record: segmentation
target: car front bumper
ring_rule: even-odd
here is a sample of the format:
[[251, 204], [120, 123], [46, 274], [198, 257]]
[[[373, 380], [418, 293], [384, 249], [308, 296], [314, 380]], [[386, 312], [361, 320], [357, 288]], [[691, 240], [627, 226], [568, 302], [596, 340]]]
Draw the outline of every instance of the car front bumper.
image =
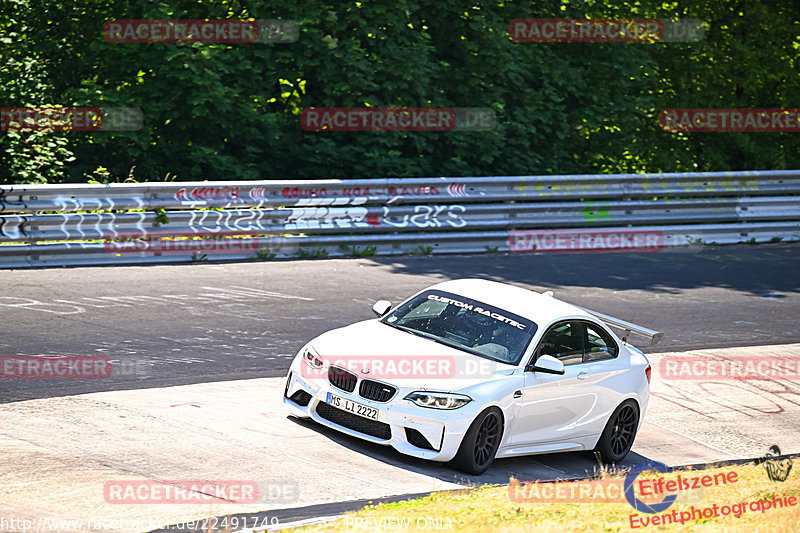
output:
[[[472, 421], [477, 415], [481, 406], [474, 401], [458, 409], [446, 410], [421, 407], [403, 398], [413, 390], [400, 387], [394, 397], [387, 402], [375, 402], [334, 387], [326, 381], [307, 379], [290, 370], [287, 380], [283, 401], [290, 414], [300, 417], [308, 417], [318, 423], [348, 435], [379, 444], [391, 446], [401, 453], [420, 458], [444, 462], [451, 460], [456, 454], [463, 438]], [[375, 421], [327, 404], [328, 392], [356, 403], [377, 409], [379, 419]]]

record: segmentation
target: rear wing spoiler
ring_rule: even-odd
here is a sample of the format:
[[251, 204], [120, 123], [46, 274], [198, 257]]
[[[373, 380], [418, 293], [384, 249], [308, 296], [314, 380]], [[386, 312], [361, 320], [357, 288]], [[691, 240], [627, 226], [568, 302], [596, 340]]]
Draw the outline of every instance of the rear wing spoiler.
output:
[[616, 318], [597, 312], [576, 306], [580, 309], [596, 317], [607, 325], [624, 330], [623, 342], [627, 342], [628, 336], [633, 333], [650, 339], [650, 346], [654, 346], [660, 341], [663, 336], [663, 332], [660, 332]]

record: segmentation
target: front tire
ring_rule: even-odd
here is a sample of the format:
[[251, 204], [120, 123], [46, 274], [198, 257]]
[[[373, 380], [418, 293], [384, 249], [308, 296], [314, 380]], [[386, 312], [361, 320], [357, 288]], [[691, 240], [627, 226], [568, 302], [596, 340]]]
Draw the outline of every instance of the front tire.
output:
[[639, 409], [635, 401], [627, 400], [621, 404], [617, 408], [612, 414], [602, 433], [595, 450], [599, 452], [603, 462], [613, 465], [623, 460], [630, 450], [636, 436], [639, 420]]
[[499, 447], [503, 432], [502, 412], [497, 408], [493, 407], [482, 412], [473, 422], [465, 434], [456, 456], [452, 461], [452, 465], [457, 469], [465, 473], [473, 475], [479, 475], [486, 471], [492, 462]]

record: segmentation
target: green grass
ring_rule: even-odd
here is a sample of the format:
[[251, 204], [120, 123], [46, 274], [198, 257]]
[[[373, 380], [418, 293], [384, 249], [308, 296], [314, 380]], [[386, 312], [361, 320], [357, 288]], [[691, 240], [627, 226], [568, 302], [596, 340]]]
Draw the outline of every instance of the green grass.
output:
[[[512, 500], [510, 494], [526, 494], [512, 492], [508, 486], [489, 485], [470, 490], [435, 493], [425, 498], [370, 506], [332, 522], [292, 530], [298, 532], [370, 531], [376, 529], [374, 520], [405, 519], [410, 526], [397, 529], [403, 531], [433, 531], [431, 524], [438, 519], [444, 530], [451, 532], [510, 532], [533, 531], [540, 533], [666, 531], [683, 531], [709, 533], [721, 531], [740, 531], [749, 533], [798, 531], [800, 522], [800, 501], [792, 508], [748, 511], [738, 518], [732, 515], [699, 519], [677, 524], [631, 528], [631, 515], [648, 518], [671, 515], [673, 511], [690, 511], [692, 505], [699, 509], [770, 498], [772, 494], [800, 497], [800, 474], [796, 468], [785, 482], [771, 482], [763, 467], [750, 464], [679, 473], [684, 477], [735, 471], [739, 480], [727, 485], [710, 486], [691, 493], [694, 501], [689, 501], [684, 492], [666, 512], [655, 515], [638, 512], [626, 502], [549, 503]], [[604, 479], [624, 479], [620, 476], [603, 475]], [[668, 479], [675, 477], [678, 472], [662, 476]], [[655, 477], [650, 472], [640, 478]]]

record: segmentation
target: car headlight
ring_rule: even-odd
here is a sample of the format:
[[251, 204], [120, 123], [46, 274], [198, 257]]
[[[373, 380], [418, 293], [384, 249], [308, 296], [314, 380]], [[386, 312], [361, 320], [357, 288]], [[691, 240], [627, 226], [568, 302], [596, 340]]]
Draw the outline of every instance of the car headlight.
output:
[[416, 391], [407, 395], [404, 399], [411, 401], [419, 406], [428, 408], [452, 410], [462, 407], [473, 400], [469, 397], [461, 394], [438, 392]]
[[302, 357], [306, 364], [311, 368], [315, 370], [321, 369], [323, 365], [322, 359], [310, 348], [305, 348], [302, 353]]

